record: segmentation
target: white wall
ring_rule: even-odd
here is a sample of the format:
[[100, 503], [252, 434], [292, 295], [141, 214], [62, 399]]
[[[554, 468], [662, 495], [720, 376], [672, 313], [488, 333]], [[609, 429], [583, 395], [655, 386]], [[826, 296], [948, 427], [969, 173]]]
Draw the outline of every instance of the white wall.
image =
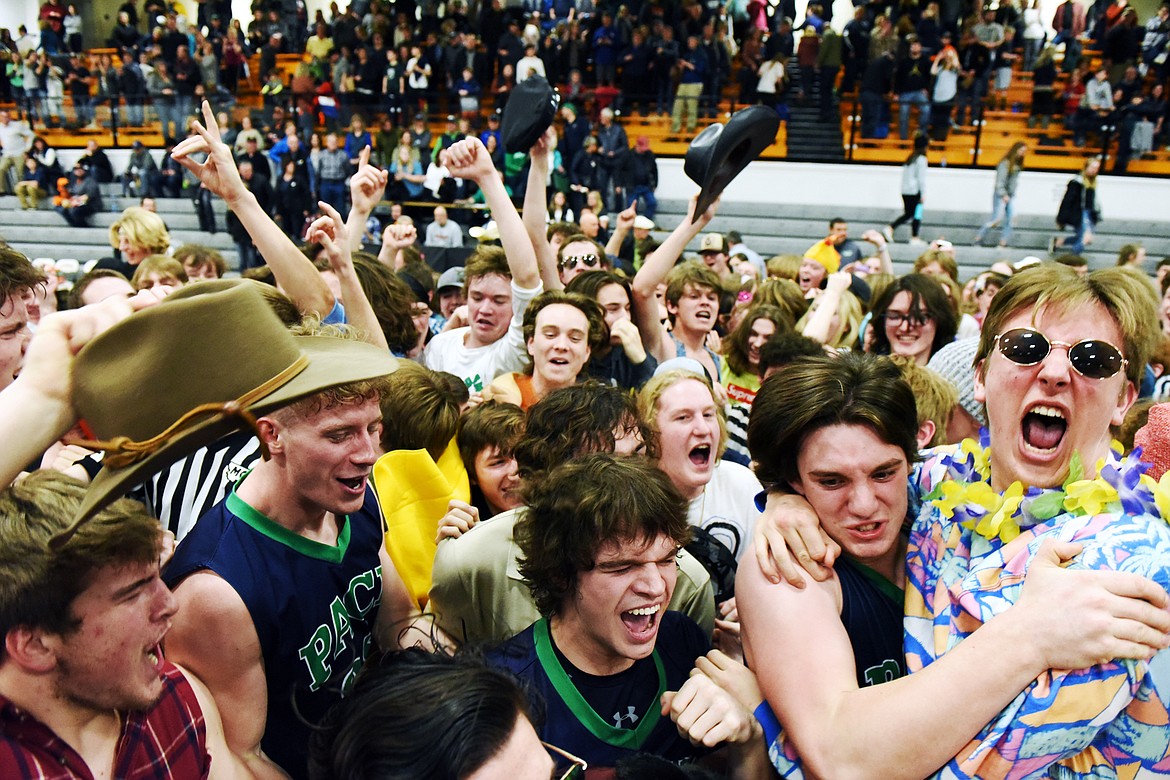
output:
[[[900, 166], [792, 163], [760, 161], [751, 164], [728, 188], [723, 200], [782, 204], [801, 203], [862, 208], [900, 208]], [[1100, 199], [1105, 218], [1143, 220], [1170, 225], [1170, 179], [1104, 176], [1099, 179]], [[943, 211], [984, 211], [990, 209], [995, 171], [932, 167], [928, 173], [925, 203], [927, 208]], [[1030, 172], [1025, 170], [1021, 176], [1015, 201], [1016, 213], [1054, 216], [1071, 173]], [[659, 159], [659, 197], [687, 197], [699, 189], [683, 172], [683, 159]]]

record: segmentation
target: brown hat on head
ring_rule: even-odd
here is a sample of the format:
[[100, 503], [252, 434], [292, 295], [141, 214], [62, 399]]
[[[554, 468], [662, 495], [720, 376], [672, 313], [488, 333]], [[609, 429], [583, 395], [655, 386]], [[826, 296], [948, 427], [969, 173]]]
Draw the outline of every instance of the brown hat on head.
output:
[[333, 386], [378, 378], [394, 371], [398, 363], [385, 350], [360, 342], [325, 336], [296, 337], [287, 330], [252, 284], [224, 284], [223, 280], [196, 284], [156, 306], [135, 314], [97, 337], [81, 350], [73, 366], [74, 404], [89, 442], [84, 445], [106, 451], [103, 467], [92, 482], [72, 527], [53, 539], [54, 547], [65, 543], [82, 523], [133, 487], [181, 457], [237, 429], [256, 426], [257, 417]]

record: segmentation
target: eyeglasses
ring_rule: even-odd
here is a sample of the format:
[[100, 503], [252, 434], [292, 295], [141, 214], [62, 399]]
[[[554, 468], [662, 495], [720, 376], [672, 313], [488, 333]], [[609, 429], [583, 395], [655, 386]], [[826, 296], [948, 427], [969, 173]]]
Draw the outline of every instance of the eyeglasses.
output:
[[588, 269], [596, 268], [600, 263], [599, 257], [595, 254], [589, 254], [589, 255], [565, 257], [558, 266], [560, 270], [572, 270], [576, 268], [578, 264], [582, 264]]
[[933, 319], [933, 315], [926, 312], [905, 312], [887, 311], [884, 316], [885, 322], [896, 329], [901, 327], [904, 323], [909, 325], [914, 328], [922, 327]]
[[996, 337], [996, 343], [1001, 354], [1014, 363], [1024, 366], [1036, 365], [1045, 359], [1053, 347], [1066, 348], [1070, 365], [1081, 376], [1096, 379], [1105, 379], [1113, 376], [1126, 367], [1128, 362], [1117, 348], [1105, 341], [1088, 339], [1071, 344], [1057, 341], [1050, 341], [1038, 331], [1028, 328], [1014, 328]]
[[560, 748], [546, 742], [540, 743], [551, 753], [555, 756], [571, 762], [571, 766], [562, 774], [556, 774], [556, 769], [550, 777], [559, 780], [577, 780], [584, 777], [584, 773], [588, 769], [588, 765], [586, 761]]

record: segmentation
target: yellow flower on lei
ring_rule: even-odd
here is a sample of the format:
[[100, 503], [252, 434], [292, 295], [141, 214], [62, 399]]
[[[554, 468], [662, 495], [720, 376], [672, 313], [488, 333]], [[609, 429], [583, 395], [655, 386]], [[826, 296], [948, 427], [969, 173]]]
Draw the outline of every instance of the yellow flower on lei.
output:
[[987, 482], [965, 483], [953, 480], [941, 482], [940, 487], [941, 496], [932, 501], [946, 518], [954, 517], [954, 511], [956, 507], [974, 505], [980, 506], [989, 513], [993, 512], [1000, 506], [1001, 498], [991, 487]]
[[[1022, 501], [1024, 491], [1021, 482], [1015, 481], [1002, 495], [1002, 502], [994, 512], [990, 512], [977, 525], [975, 531], [989, 540], [997, 535], [1006, 544], [1020, 535], [1019, 524], [1014, 520], [1014, 516]], [[990, 486], [985, 483], [976, 483], [986, 486], [990, 492]], [[997, 499], [1001, 498], [996, 494]]]
[[985, 448], [981, 447], [977, 439], [971, 438], [967, 438], [962, 441], [960, 445], [960, 452], [965, 455], [970, 455], [972, 459], [973, 468], [979, 473], [985, 482], [990, 479], [990, 457], [991, 451], [990, 447]]
[[[1156, 505], [1159, 511], [1160, 516], [1165, 520], [1170, 521], [1170, 471], [1167, 471], [1156, 484], [1152, 488]], [[1148, 479], [1153, 483], [1153, 479], [1143, 474], [1143, 480]]]
[[1104, 511], [1108, 505], [1119, 500], [1118, 492], [1103, 479], [1099, 478], [1078, 480], [1065, 486], [1066, 497], [1064, 501], [1064, 506], [1067, 511], [1074, 512], [1080, 511], [1089, 516], [1100, 514]]

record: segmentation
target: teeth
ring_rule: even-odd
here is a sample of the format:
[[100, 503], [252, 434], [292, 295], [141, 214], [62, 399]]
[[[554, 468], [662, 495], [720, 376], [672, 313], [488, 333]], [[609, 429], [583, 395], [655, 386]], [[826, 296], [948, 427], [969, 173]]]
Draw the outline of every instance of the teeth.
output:
[[860, 532], [868, 532], [878, 529], [878, 523], [869, 523], [857, 527]]
[[147, 653], [148, 657], [152, 664], [157, 664], [159, 660], [158, 653], [151, 651]]
[[1064, 414], [1061, 410], [1047, 406], [1036, 406], [1029, 410], [1030, 413], [1036, 414], [1042, 416], [1060, 419], [1064, 419]]
[[647, 616], [656, 614], [660, 609], [660, 605], [655, 605], [653, 606], [630, 610], [629, 611], [630, 614], [641, 616]]

